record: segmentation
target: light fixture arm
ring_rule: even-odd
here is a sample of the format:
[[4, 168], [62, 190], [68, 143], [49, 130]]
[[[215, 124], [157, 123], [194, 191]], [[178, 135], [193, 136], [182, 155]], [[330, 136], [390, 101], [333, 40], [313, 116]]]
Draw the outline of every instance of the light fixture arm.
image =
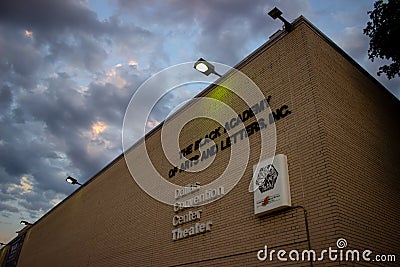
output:
[[213, 73], [214, 74], [220, 77], [222, 77], [222, 75], [221, 75], [214, 70]]
[[282, 16], [278, 16], [278, 17], [284, 24], [285, 30], [287, 30], [289, 32], [293, 30], [293, 25], [284, 18]]
[[281, 11], [276, 7], [269, 12], [268, 11], [268, 15], [274, 19], [279, 18], [284, 24], [284, 26], [285, 30], [289, 32], [293, 30], [293, 25], [284, 18], [280, 15], [282, 15], [282, 11]]

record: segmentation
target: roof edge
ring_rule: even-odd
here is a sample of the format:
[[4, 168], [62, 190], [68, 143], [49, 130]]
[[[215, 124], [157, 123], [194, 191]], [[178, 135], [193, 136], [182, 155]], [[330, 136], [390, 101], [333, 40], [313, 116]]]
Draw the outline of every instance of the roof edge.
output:
[[[377, 80], [334, 42], [302, 15], [301, 15], [292, 22], [294, 29], [302, 23], [306, 23], [313, 30], [346, 59], [365, 75], [384, 92], [389, 95], [400, 105], [399, 99], [394, 95], [383, 85]], [[263, 44], [234, 66], [233, 69], [240, 69], [247, 65], [251, 60], [256, 57], [267, 49], [290, 33], [284, 30], [278, 30], [270, 36], [270, 38]], [[122, 158], [125, 152], [122, 153], [116, 157], [90, 178], [76, 190], [69, 195], [46, 213], [34, 223], [30, 226], [32, 227], [41, 221], [53, 211], [60, 206], [95, 179], [102, 173]], [[127, 151], [132, 149], [151, 136], [161, 128], [165, 121], [165, 120], [159, 124], [142, 137], [135, 142]], [[208, 86], [193, 98], [197, 98], [205, 95], [215, 88], [217, 84], [213, 83]], [[229, 71], [220, 78], [216, 80], [216, 83], [220, 82], [228, 77], [233, 72]], [[188, 106], [186, 104], [170, 116], [176, 116]], [[7, 243], [12, 242], [17, 236]]]
[[306, 18], [302, 15], [297, 18], [292, 23], [295, 27], [301, 24], [301, 23], [305, 23], [314, 31], [321, 37], [326, 41], [328, 42], [328, 44], [338, 52], [347, 60], [366, 76], [386, 94], [390, 95], [398, 104], [400, 104], [400, 100], [393, 94], [380, 82], [373, 76], [348, 54], [333, 41], [313, 24]]

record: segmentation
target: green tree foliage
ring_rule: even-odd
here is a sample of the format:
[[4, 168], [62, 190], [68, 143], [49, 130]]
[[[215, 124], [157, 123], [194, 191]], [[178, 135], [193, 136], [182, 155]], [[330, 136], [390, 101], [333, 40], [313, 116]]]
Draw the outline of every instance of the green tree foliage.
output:
[[385, 73], [389, 79], [393, 78], [397, 75], [400, 76], [400, 12], [400, 0], [390, 0], [386, 1], [378, 0], [374, 4], [374, 10], [368, 12], [371, 20], [367, 24], [367, 26], [364, 30], [364, 34], [370, 37], [370, 41], [368, 53], [369, 57], [373, 62], [375, 58], [387, 59], [392, 61], [391, 65], [386, 65], [379, 67], [378, 75]]

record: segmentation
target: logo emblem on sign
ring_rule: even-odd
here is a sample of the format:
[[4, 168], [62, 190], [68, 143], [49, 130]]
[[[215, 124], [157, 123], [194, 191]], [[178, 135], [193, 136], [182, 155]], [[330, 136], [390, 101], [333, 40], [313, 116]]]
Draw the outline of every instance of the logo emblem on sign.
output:
[[256, 181], [256, 184], [261, 193], [263, 193], [274, 188], [276, 182], [278, 177], [278, 173], [275, 167], [271, 164], [267, 165], [267, 166], [260, 168]]

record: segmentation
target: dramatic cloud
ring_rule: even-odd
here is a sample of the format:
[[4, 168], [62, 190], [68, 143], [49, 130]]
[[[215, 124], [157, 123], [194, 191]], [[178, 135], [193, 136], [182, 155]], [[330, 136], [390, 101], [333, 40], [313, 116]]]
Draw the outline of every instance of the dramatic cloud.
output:
[[[254, 43], [260, 44], [265, 41], [268, 36], [275, 31], [281, 24], [270, 19], [265, 13], [278, 4], [288, 17], [297, 17], [299, 12], [305, 15], [311, 12], [307, 1], [283, 1], [279, 2], [259, 0], [249, 3], [245, 1], [229, 1], [225, 0], [204, 2], [205, 1], [187, 1], [183, 0], [173, 1], [137, 0], [139, 1], [117, 0], [119, 7], [119, 12], [124, 15], [131, 15], [132, 21], [139, 25], [146, 25], [153, 30], [162, 29], [161, 33], [165, 38], [164, 47], [175, 47], [170, 50], [170, 60], [174, 61], [171, 56], [177, 53], [188, 61], [194, 60], [192, 51], [196, 51], [198, 55], [206, 55], [210, 60], [232, 65], [238, 63], [248, 51], [255, 48]], [[191, 52], [185, 54], [185, 49]], [[180, 51], [173, 51], [178, 47]]]
[[[156, 35], [129, 22], [125, 24], [115, 16], [103, 21], [99, 21], [95, 12], [91, 11], [86, 3], [79, 1], [2, 1], [0, 5], [0, 134], [0, 169], [2, 216], [27, 217], [36, 220], [75, 189], [66, 185], [64, 180], [67, 175], [71, 175], [84, 182], [121, 152], [121, 128], [123, 115], [131, 95], [141, 82], [153, 72], [149, 67], [139, 69], [139, 64], [136, 60], [147, 43], [154, 52], [161, 41]], [[121, 62], [118, 67], [114, 66], [113, 61]], [[163, 52], [158, 51], [162, 57]]]
[[7, 204], [1, 203], [0, 204], [0, 211], [3, 211], [1, 212], [5, 211], [14, 212], [18, 212], [18, 209], [17, 208]]

